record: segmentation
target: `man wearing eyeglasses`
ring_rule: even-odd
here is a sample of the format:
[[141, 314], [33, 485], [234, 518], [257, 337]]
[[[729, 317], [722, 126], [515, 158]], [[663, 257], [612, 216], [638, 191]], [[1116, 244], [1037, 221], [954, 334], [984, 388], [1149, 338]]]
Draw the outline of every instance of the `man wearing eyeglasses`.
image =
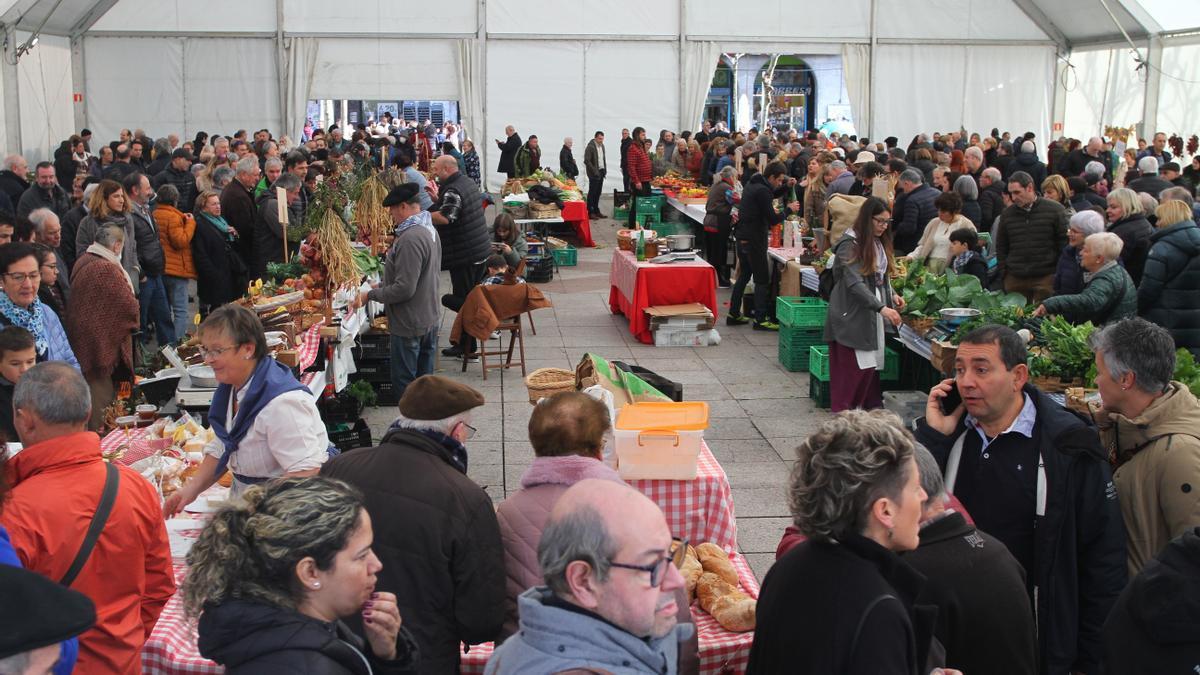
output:
[[1064, 207], [1056, 201], [1040, 197], [1036, 193], [1036, 183], [1031, 175], [1023, 171], [1016, 171], [1007, 180], [1007, 190], [1012, 202], [1001, 214], [996, 233], [996, 247], [998, 267], [1004, 281], [1004, 291], [1020, 293], [1033, 303], [1039, 303], [1053, 294], [1053, 282], [1059, 254], [1067, 244], [1068, 215]]
[[[324, 463], [320, 474], [345, 481], [360, 490], [375, 527], [374, 549], [384, 566], [377, 577], [377, 590], [395, 593], [404, 624], [411, 631], [420, 649], [422, 673], [458, 673], [460, 643], [475, 644], [497, 639], [505, 617], [505, 569], [498, 522], [488, 493], [468, 477], [467, 443], [477, 431], [471, 424], [473, 411], [485, 404], [483, 395], [471, 387], [440, 376], [426, 375], [411, 381], [398, 403], [399, 415], [376, 448], [355, 448]], [[358, 617], [357, 612], [349, 623], [359, 632]]]
[[690, 635], [693, 625], [677, 623], [675, 591], [685, 584], [678, 568], [688, 544], [672, 537], [663, 513], [655, 503], [628, 485], [610, 481], [591, 479], [576, 483], [564, 493], [554, 507], [539, 544], [538, 554], [546, 585], [529, 589], [519, 597], [520, 630], [494, 651], [485, 671], [488, 675], [527, 673], [557, 673], [576, 669], [620, 675], [638, 673], [672, 675], [677, 672], [678, 642]]

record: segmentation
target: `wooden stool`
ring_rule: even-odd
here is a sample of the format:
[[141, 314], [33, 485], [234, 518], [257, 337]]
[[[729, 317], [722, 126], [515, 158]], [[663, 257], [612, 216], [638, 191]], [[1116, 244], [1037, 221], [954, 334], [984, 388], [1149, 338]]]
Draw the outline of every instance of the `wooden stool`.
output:
[[[487, 345], [491, 338], [477, 341], [477, 354], [480, 358], [483, 378], [486, 382], [489, 369], [502, 369], [519, 366], [523, 377], [526, 375], [522, 322], [520, 314], [499, 324], [495, 330], [501, 333], [499, 338], [500, 344], [496, 351], [489, 351]], [[505, 360], [498, 364], [488, 365], [488, 356], [506, 356]], [[503, 331], [508, 331], [510, 343], [506, 351], [503, 346]], [[468, 365], [468, 355], [464, 353], [462, 365], [462, 372], [466, 372]], [[519, 359], [518, 363], [513, 363], [514, 348], [519, 346]]]

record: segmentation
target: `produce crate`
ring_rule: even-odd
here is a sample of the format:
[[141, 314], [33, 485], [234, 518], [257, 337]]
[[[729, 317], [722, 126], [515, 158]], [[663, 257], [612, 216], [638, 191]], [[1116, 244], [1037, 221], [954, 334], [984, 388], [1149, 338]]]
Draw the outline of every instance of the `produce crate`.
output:
[[357, 381], [364, 380], [371, 383], [391, 381], [391, 362], [382, 360], [371, 360], [369, 361], [358, 361], [355, 363], [356, 367], [356, 372], [351, 374], [351, 378]]
[[781, 326], [796, 327], [805, 327], [824, 326], [828, 307], [828, 302], [820, 298], [814, 297], [785, 297], [781, 296], [776, 298], [776, 316]]
[[655, 229], [656, 233], [660, 229], [660, 225], [662, 222], [660, 213], [640, 213], [640, 212], [635, 215], [635, 222], [644, 228], [649, 229]]
[[356, 362], [368, 360], [384, 360], [390, 358], [390, 334], [384, 331], [370, 331], [360, 334], [358, 343], [352, 350], [352, 355]]
[[621, 221], [626, 221], [629, 216], [629, 212], [628, 208], [614, 207], [611, 218], [614, 220]]
[[[829, 346], [825, 344], [810, 346], [808, 364], [810, 377], [826, 381], [830, 380], [829, 359]], [[885, 367], [880, 373], [880, 382], [897, 382], [899, 377], [899, 354], [889, 347], [885, 349]]]
[[810, 377], [810, 397], [814, 404], [822, 408], [830, 408], [830, 382], [813, 377]]
[[343, 423], [352, 423], [360, 417], [364, 406], [357, 399], [344, 391], [334, 396], [321, 398], [318, 402], [318, 407], [322, 420], [328, 425]]
[[639, 196], [634, 198], [634, 208], [637, 215], [649, 214], [661, 216], [663, 208], [666, 204], [666, 200], [665, 196], [659, 195], [657, 196]]
[[555, 263], [561, 267], [577, 266], [577, 254], [578, 252], [576, 248], [568, 245], [566, 248], [556, 249], [552, 249], [552, 253]]
[[390, 381], [388, 382], [372, 382], [371, 384], [376, 393], [377, 397], [375, 407], [395, 407], [398, 403], [398, 397], [393, 385]]
[[626, 191], [614, 190], [613, 193], [613, 197], [614, 209], [620, 208], [625, 210], [627, 214], [630, 197], [630, 193]]
[[343, 423], [328, 426], [327, 431], [330, 442], [342, 452], [362, 447], [369, 447], [373, 444], [370, 429], [364, 419], [359, 418], [352, 425]]
[[779, 334], [778, 352], [779, 362], [788, 370], [792, 372], [801, 372], [808, 371], [810, 366], [810, 348], [815, 345], [820, 345], [824, 343], [823, 328], [781, 328]]

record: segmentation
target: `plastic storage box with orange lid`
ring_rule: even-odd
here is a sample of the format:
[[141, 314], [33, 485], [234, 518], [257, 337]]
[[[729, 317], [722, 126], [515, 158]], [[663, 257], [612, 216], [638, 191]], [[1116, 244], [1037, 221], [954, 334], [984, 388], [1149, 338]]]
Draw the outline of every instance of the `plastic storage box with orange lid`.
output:
[[618, 461], [618, 470], [622, 478], [628, 480], [643, 479], [694, 480], [697, 476], [697, 462], [705, 429], [709, 426], [709, 405], [702, 401], [681, 402], [649, 402], [628, 404], [619, 410], [614, 428], [615, 449]]

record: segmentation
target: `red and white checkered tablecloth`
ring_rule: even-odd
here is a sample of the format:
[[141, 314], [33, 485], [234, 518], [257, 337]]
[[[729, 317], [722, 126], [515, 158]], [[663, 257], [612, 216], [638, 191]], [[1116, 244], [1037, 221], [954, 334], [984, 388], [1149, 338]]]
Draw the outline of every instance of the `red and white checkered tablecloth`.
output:
[[167, 448], [171, 446], [171, 439], [163, 439], [159, 438], [151, 439], [146, 439], [146, 429], [142, 428], [132, 429], [114, 429], [102, 438], [100, 442], [102, 453], [107, 454], [114, 452], [123, 445], [127, 446], [122, 456], [116, 461], [127, 466]]
[[733, 500], [728, 479], [723, 469], [703, 441], [698, 462], [698, 477], [692, 481], [654, 480], [633, 480], [628, 483], [657, 503], [664, 513], [673, 536], [686, 539], [695, 544], [706, 542], [714, 543], [731, 552], [737, 549], [737, 530]]
[[306, 386], [310, 384], [317, 373], [304, 373], [306, 369], [314, 363], [317, 358], [321, 344], [320, 327], [324, 324], [323, 320], [308, 329], [301, 337], [297, 346], [298, 358], [298, 368], [301, 374], [299, 381]]
[[[218, 674], [225, 672], [223, 667], [200, 656], [197, 646], [197, 634], [196, 625], [185, 617], [181, 594], [176, 593], [166, 604], [154, 629], [142, 649], [143, 675], [154, 675]], [[186, 574], [187, 566], [183, 559], [174, 559], [174, 566], [177, 588]]]
[[[755, 632], [735, 633], [723, 629], [697, 602], [691, 606], [693, 621], [697, 629], [701, 675], [735, 675], [745, 672]], [[460, 670], [464, 675], [482, 674], [493, 649], [492, 642], [473, 646], [462, 655]], [[751, 597], [758, 598], [759, 585], [746, 559], [740, 553], [731, 553], [730, 559], [739, 576], [740, 586]]]

